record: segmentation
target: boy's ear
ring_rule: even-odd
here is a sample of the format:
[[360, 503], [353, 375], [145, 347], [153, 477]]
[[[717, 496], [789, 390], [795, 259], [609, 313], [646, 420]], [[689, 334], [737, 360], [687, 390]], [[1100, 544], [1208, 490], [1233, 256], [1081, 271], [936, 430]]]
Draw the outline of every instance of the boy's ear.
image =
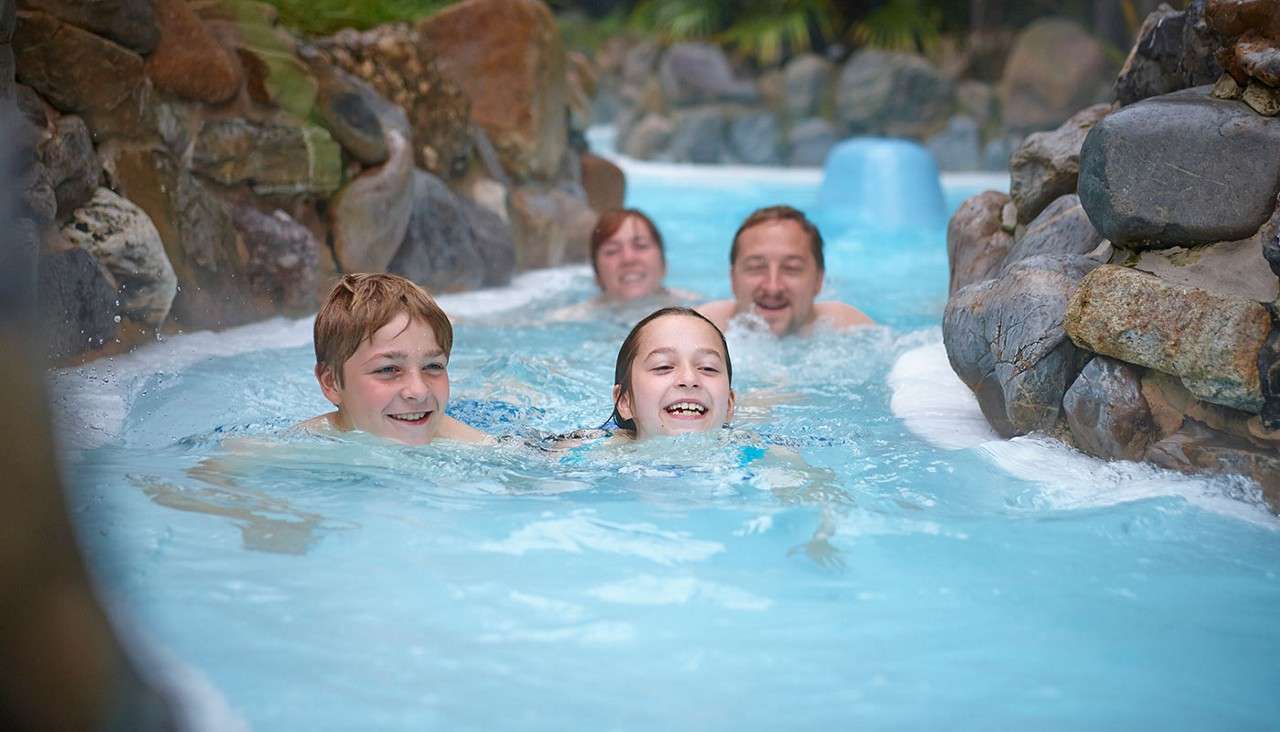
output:
[[736, 399], [736, 392], [732, 389], [730, 389], [725, 420], [727, 423], [732, 421]]
[[321, 363], [317, 363], [315, 367], [315, 375], [325, 397], [329, 401], [336, 407], [341, 406], [341, 392], [334, 373], [326, 364]]
[[624, 396], [620, 385], [614, 385], [612, 391], [612, 397], [615, 404], [619, 416], [625, 420], [630, 420], [634, 418], [634, 414], [631, 407], [629, 395]]

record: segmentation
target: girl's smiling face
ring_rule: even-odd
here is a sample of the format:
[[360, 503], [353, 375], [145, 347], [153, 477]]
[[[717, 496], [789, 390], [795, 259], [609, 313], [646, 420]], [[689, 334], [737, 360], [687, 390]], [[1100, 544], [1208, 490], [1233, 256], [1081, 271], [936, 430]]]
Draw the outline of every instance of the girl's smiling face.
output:
[[427, 444], [438, 434], [449, 398], [448, 355], [440, 346], [430, 326], [401, 313], [366, 339], [343, 365], [341, 384], [328, 367], [317, 365], [317, 376], [326, 398], [338, 408], [338, 426], [342, 429], [356, 429], [381, 437], [412, 445]]
[[624, 392], [620, 384], [613, 387], [618, 416], [635, 421], [637, 440], [655, 436], [705, 431], [721, 427], [732, 418], [735, 395], [731, 387], [721, 338], [712, 325], [697, 317], [688, 315], [668, 315], [646, 323], [639, 338], [639, 346], [630, 371], [630, 388]]

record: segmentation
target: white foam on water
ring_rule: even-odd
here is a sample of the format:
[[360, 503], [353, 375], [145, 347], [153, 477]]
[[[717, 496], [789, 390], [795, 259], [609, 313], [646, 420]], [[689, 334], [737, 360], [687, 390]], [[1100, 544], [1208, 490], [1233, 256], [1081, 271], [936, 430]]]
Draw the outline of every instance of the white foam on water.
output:
[[974, 447], [983, 443], [1000, 439], [984, 418], [973, 394], [952, 371], [942, 343], [937, 342], [906, 351], [895, 362], [887, 378], [892, 394], [890, 407], [893, 414], [904, 421], [908, 429], [938, 447], [951, 450]]
[[700, 580], [693, 577], [659, 577], [645, 574], [618, 582], [601, 585], [588, 590], [588, 594], [606, 602], [628, 605], [685, 605], [696, 598], [729, 610], [764, 611], [772, 606], [771, 600], [728, 585]]
[[[263, 350], [300, 347], [311, 343], [314, 315], [297, 319], [275, 318], [217, 332], [203, 331], [179, 334], [138, 348], [128, 354], [100, 359], [81, 366], [50, 371], [47, 380], [52, 413], [62, 448], [70, 451], [94, 449], [117, 439], [133, 401], [146, 379], [156, 374], [177, 373], [209, 358], [233, 356]], [[587, 265], [575, 265], [527, 272], [515, 277], [509, 286], [439, 296], [438, 302], [450, 315], [461, 319], [488, 316], [525, 307], [536, 300], [562, 292], [574, 281], [590, 274]]]
[[975, 449], [993, 465], [1018, 478], [1038, 484], [1040, 492], [1036, 498], [1037, 508], [1056, 510], [1090, 509], [1162, 497], [1179, 497], [1202, 510], [1278, 529], [1280, 522], [1266, 507], [1254, 482], [1238, 476], [1189, 476], [1143, 463], [1101, 460], [1080, 452], [1055, 439], [1033, 435], [1004, 440], [988, 425], [972, 393], [951, 370], [942, 342], [907, 350], [897, 359], [887, 379], [892, 390], [891, 411], [915, 434], [942, 449]]
[[695, 539], [682, 532], [664, 531], [649, 523], [622, 524], [599, 519], [590, 510], [580, 510], [562, 518], [551, 518], [533, 522], [517, 530], [504, 540], [479, 544], [481, 550], [520, 556], [532, 551], [558, 551], [578, 554], [584, 551], [593, 551], [641, 558], [664, 565], [701, 561], [725, 550], [721, 543]]

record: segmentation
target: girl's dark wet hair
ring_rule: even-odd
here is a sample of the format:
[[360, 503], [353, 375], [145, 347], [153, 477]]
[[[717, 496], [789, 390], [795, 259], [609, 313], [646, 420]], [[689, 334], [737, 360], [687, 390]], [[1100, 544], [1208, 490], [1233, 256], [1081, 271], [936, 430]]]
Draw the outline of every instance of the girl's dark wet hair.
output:
[[622, 397], [630, 393], [630, 387], [632, 368], [638, 353], [640, 336], [645, 326], [653, 321], [666, 316], [684, 316], [697, 318], [708, 324], [716, 333], [720, 340], [724, 356], [726, 374], [730, 387], [732, 386], [732, 365], [725, 336], [718, 326], [696, 310], [686, 307], [673, 306], [659, 309], [639, 321], [632, 329], [620, 347], [615, 368], [614, 386], [621, 386], [618, 397], [615, 401], [611, 420], [619, 429], [636, 432], [635, 420], [622, 418], [617, 409]]

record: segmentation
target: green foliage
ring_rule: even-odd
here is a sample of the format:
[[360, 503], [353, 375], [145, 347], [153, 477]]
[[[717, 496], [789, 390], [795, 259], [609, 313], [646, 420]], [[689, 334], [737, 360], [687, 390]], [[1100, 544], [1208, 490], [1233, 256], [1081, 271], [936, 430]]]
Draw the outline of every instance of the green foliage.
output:
[[629, 25], [633, 30], [655, 35], [666, 41], [707, 40], [721, 43], [763, 64], [774, 64], [787, 55], [807, 50], [831, 35], [837, 14], [831, 0], [641, 0], [630, 14]]
[[415, 21], [451, 4], [452, 0], [265, 0], [278, 9], [281, 23], [287, 27], [307, 34], [318, 35], [327, 35], [347, 27], [363, 30], [385, 23]]
[[939, 38], [943, 20], [942, 10], [936, 3], [925, 0], [889, 0], [869, 13], [862, 20], [854, 24], [851, 35], [854, 41], [859, 44], [892, 51], [924, 51], [936, 44]]

